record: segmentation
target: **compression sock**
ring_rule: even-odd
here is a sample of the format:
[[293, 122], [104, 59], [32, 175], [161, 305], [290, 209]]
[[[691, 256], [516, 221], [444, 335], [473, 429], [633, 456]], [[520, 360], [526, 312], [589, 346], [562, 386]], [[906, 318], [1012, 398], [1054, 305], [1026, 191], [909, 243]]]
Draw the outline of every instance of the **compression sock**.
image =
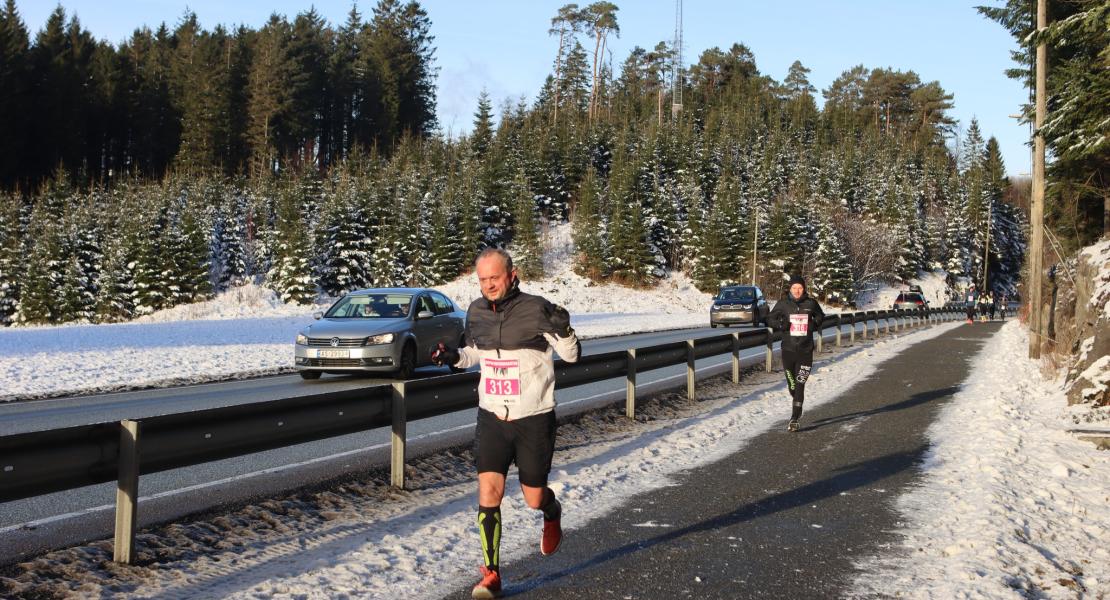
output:
[[485, 566], [492, 571], [499, 571], [499, 549], [501, 533], [501, 512], [500, 507], [484, 507], [480, 506], [477, 520], [483, 551]]
[[551, 521], [561, 519], [561, 503], [556, 499], [553, 491], [549, 488], [545, 488], [544, 493], [543, 500], [539, 508], [543, 513], [544, 520]]

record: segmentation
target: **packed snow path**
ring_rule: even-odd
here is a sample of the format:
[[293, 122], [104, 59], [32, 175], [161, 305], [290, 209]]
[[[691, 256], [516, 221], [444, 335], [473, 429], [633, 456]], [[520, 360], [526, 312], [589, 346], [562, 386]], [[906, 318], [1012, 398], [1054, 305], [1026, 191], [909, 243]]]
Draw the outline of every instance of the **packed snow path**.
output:
[[[782, 391], [783, 427], [753, 438], [747, 446], [717, 462], [677, 474], [673, 485], [633, 496], [605, 515], [573, 515], [579, 526], [569, 532], [558, 555], [542, 558], [536, 552], [503, 565], [507, 596], [535, 598], [744, 598], [748, 597], [840, 598], [850, 594], [856, 560], [883, 552], [898, 540], [899, 515], [894, 500], [921, 480], [921, 465], [929, 445], [926, 432], [942, 407], [971, 375], [970, 362], [1000, 323], [955, 328], [914, 345], [877, 366], [874, 374], [804, 415], [799, 433], [784, 431], [790, 404]], [[807, 392], [822, 387], [820, 366], [807, 386]], [[539, 533], [507, 528], [505, 538]], [[469, 598], [469, 585], [448, 597]]]

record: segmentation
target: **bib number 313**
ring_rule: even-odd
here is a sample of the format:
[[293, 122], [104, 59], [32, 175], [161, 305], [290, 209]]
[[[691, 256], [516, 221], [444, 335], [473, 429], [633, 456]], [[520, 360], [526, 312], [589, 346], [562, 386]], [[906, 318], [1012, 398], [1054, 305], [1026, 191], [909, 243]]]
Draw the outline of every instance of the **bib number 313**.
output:
[[792, 314], [790, 317], [790, 336], [804, 336], [808, 334], [809, 316], [808, 314]]
[[519, 401], [520, 395], [520, 374], [519, 361], [515, 359], [483, 359], [481, 368], [483, 384], [483, 391], [486, 399], [503, 404], [513, 404]]

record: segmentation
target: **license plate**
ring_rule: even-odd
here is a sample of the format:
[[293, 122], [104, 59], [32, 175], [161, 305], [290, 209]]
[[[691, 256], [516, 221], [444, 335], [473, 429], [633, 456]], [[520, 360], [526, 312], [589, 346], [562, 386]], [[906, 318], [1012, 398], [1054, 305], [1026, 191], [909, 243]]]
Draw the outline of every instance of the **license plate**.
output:
[[332, 350], [319, 350], [319, 358], [349, 358], [349, 350]]

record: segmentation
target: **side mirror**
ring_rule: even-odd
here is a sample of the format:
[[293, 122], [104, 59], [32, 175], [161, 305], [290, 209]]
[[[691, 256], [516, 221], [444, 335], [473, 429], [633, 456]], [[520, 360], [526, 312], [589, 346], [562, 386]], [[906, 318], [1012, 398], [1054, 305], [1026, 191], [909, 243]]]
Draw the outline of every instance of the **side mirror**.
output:
[[323, 313], [318, 311], [313, 313], [313, 317], [315, 320], [319, 320], [323, 318]]
[[418, 312], [416, 316], [416, 320], [420, 320], [433, 318], [436, 315], [432, 311], [425, 310]]

